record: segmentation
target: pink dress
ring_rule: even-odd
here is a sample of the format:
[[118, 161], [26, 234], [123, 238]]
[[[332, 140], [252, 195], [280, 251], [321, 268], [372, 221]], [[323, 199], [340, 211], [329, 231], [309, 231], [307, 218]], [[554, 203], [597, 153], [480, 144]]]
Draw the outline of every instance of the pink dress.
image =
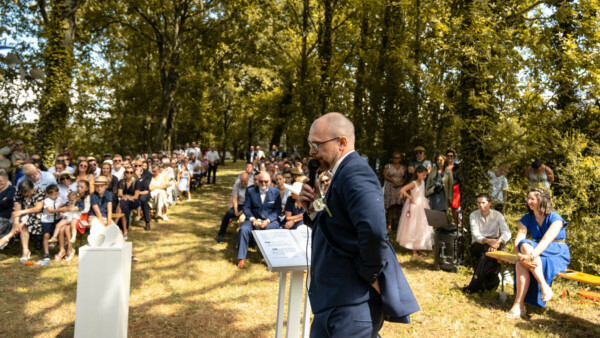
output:
[[[408, 199], [403, 207], [397, 233], [397, 242], [403, 247], [412, 250], [432, 250], [433, 244], [433, 228], [428, 225], [425, 213], [425, 209], [429, 209], [429, 202], [425, 195], [425, 185], [422, 181], [420, 185], [415, 180], [415, 188], [410, 190], [411, 199], [416, 203], [414, 204]], [[407, 213], [410, 208], [410, 216], [407, 218]]]

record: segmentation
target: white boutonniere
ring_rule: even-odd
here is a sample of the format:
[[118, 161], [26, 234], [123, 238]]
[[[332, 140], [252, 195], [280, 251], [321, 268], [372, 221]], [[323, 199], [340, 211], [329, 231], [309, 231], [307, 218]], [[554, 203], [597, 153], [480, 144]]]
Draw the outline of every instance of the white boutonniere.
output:
[[324, 210], [326, 211], [329, 217], [332, 217], [332, 215], [325, 201], [325, 199], [323, 195], [320, 195], [313, 203], [314, 210], [318, 212]]

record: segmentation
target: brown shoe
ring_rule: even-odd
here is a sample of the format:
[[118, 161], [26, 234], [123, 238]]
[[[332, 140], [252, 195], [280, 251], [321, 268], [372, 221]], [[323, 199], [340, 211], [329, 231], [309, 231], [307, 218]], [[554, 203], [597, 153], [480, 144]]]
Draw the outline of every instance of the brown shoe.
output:
[[246, 267], [246, 259], [242, 259], [238, 261], [237, 267], [241, 269], [245, 269]]

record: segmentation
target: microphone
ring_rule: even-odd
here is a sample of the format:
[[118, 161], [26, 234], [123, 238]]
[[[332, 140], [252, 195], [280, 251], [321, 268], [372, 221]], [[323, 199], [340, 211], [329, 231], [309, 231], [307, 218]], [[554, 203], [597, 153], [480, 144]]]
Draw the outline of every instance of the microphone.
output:
[[315, 186], [315, 182], [318, 169], [320, 167], [320, 163], [319, 161], [315, 159], [311, 159], [308, 163], [309, 173], [309, 181], [308, 185], [312, 187], [313, 189]]

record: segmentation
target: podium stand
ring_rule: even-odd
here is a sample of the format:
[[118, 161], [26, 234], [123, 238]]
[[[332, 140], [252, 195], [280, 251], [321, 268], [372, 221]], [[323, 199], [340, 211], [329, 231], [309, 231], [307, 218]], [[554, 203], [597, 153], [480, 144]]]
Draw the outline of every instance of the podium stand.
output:
[[253, 235], [267, 263], [269, 270], [273, 272], [279, 272], [279, 285], [276, 330], [275, 338], [281, 338], [283, 331], [284, 312], [286, 293], [287, 275], [291, 274], [289, 290], [286, 334], [286, 338], [299, 338], [301, 315], [303, 311], [302, 338], [308, 338], [310, 330], [310, 304], [307, 291], [304, 296], [304, 308], [302, 304], [302, 295], [304, 288], [304, 274], [307, 273], [307, 286], [310, 282], [310, 231], [279, 229], [253, 231]]
[[108, 247], [98, 247], [84, 246], [79, 249], [79, 265], [77, 285], [75, 328], [74, 337], [81, 337], [127, 337], [128, 314], [131, 267], [132, 242], [125, 242], [122, 246]]

